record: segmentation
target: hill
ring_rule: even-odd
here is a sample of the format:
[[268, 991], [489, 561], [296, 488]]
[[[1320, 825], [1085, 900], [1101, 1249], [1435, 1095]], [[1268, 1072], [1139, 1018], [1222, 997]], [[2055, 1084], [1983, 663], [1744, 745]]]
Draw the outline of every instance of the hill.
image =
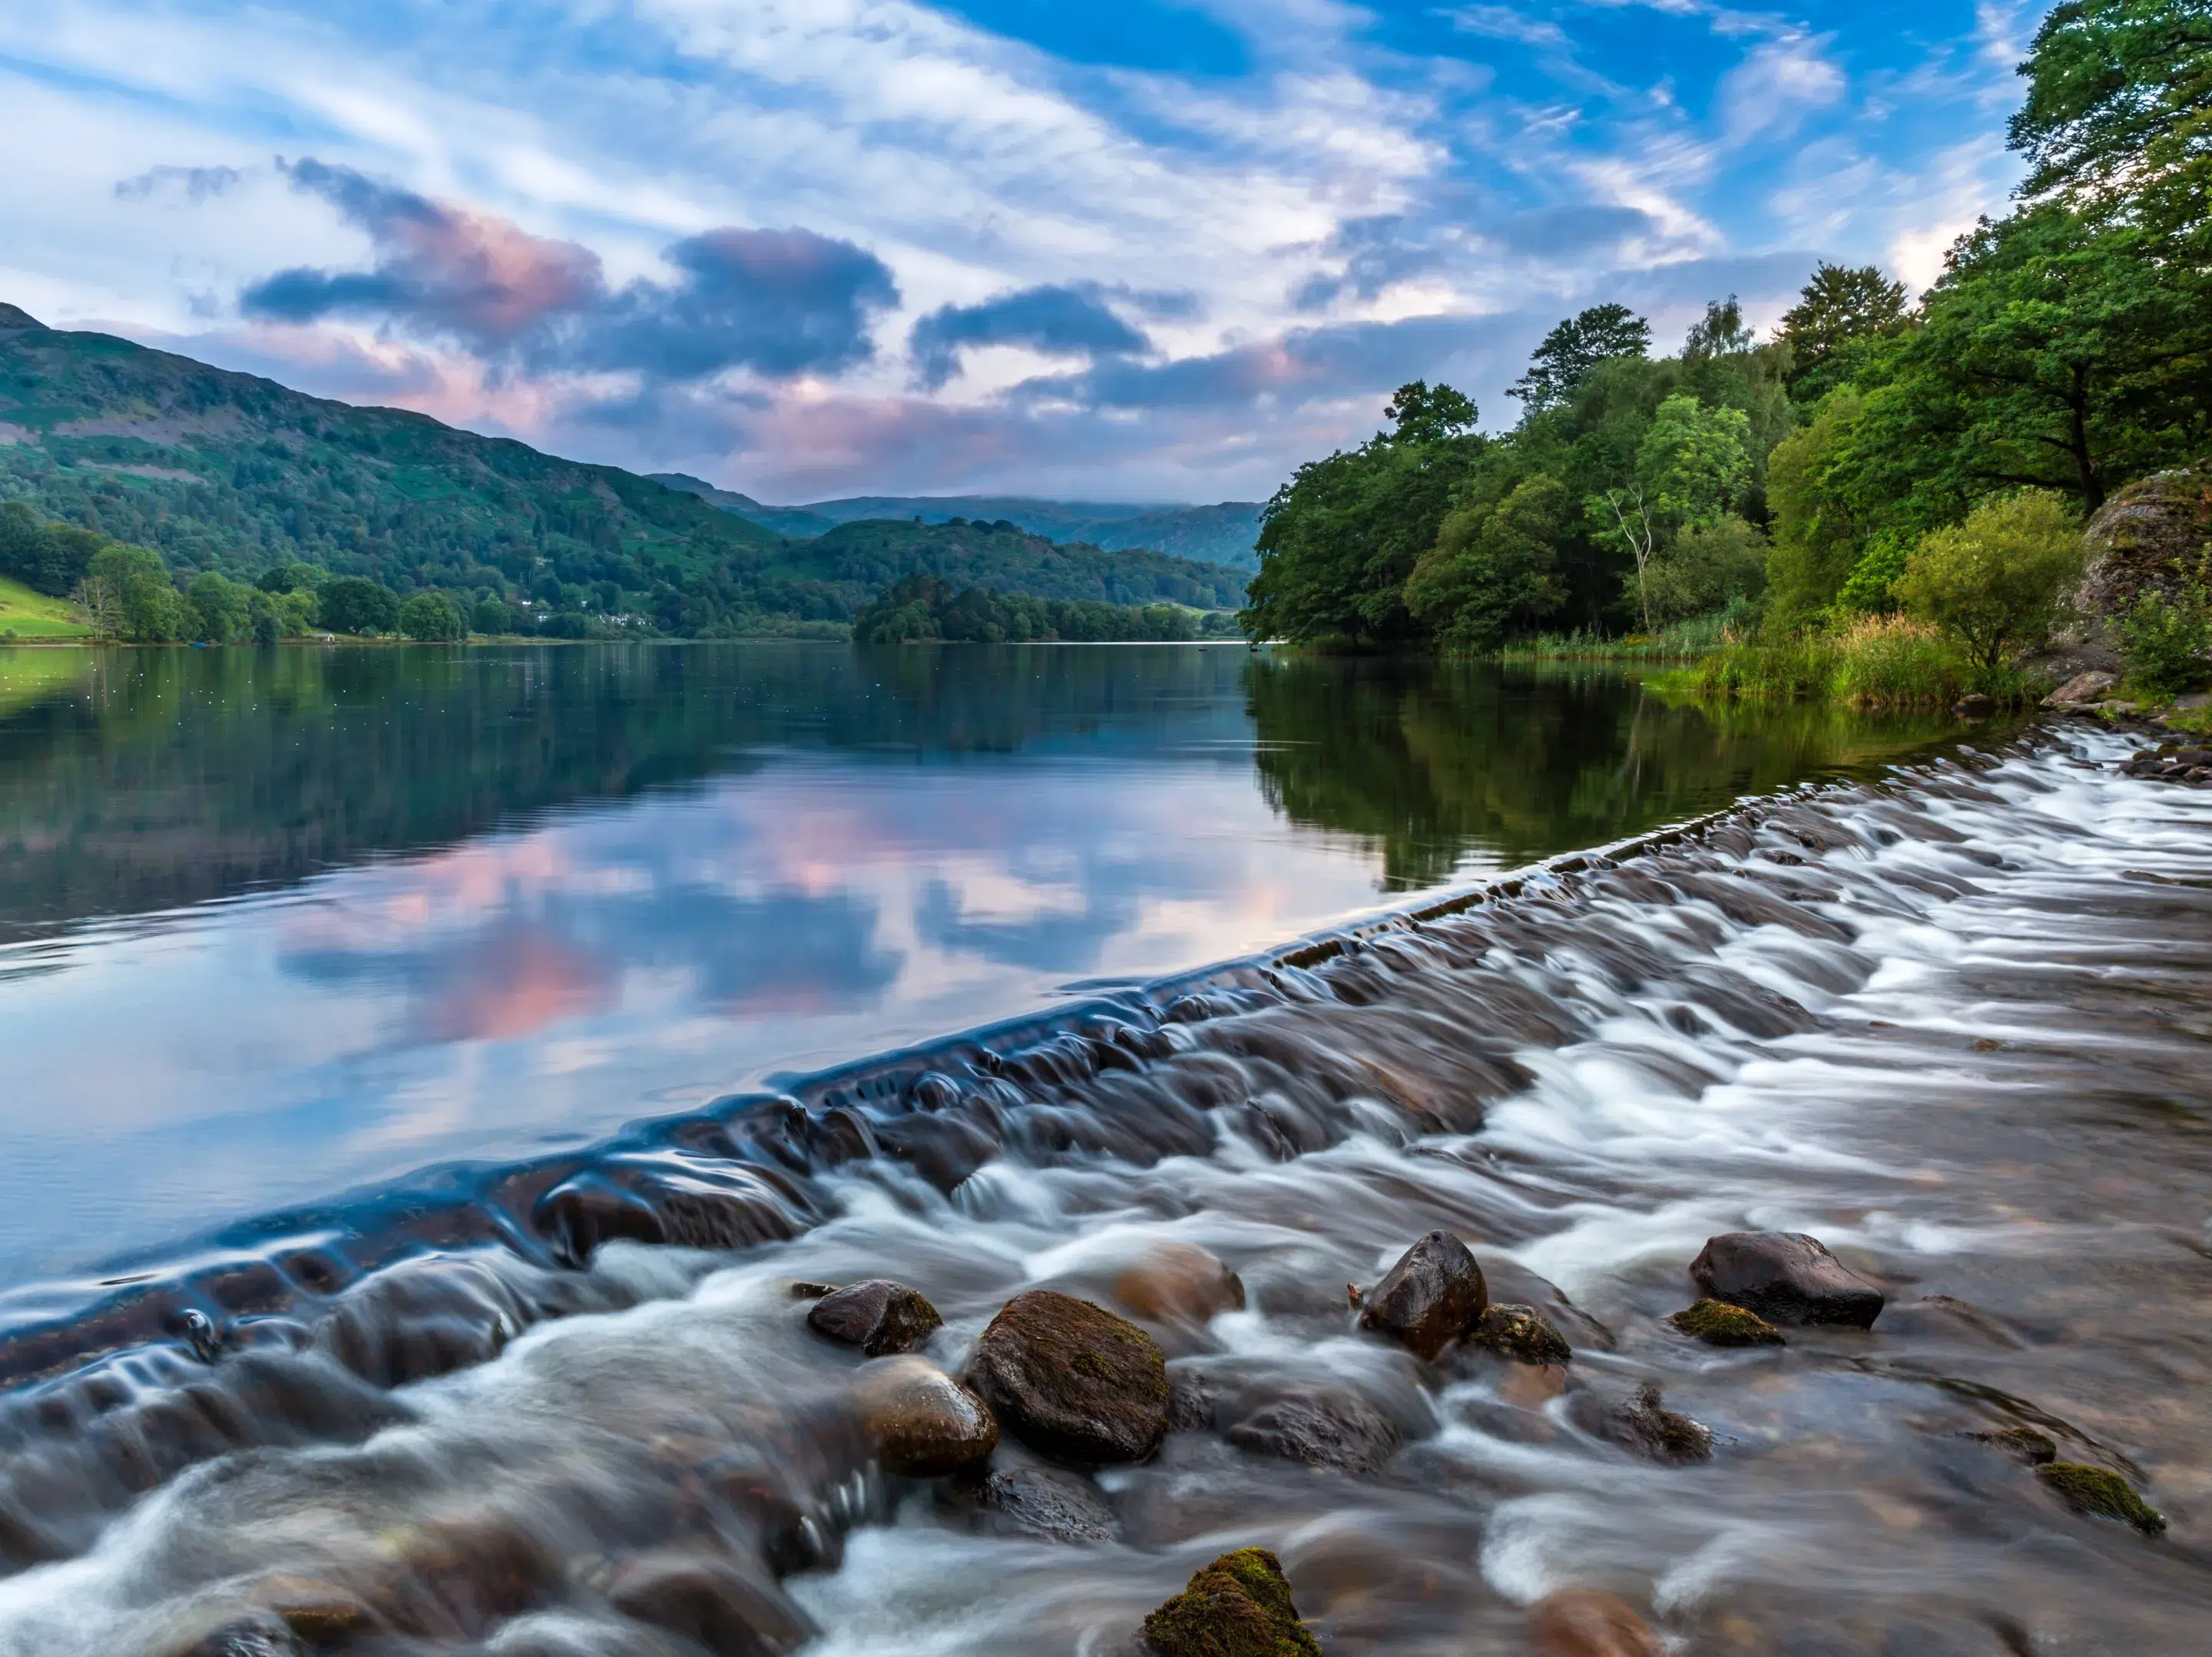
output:
[[1089, 543], [1107, 550], [1149, 549], [1249, 572], [1257, 568], [1256, 542], [1261, 503], [1224, 502], [1209, 506], [1164, 507], [993, 496], [915, 497], [872, 496], [853, 497], [792, 507], [769, 506], [684, 474], [654, 474], [654, 480], [696, 495], [725, 510], [793, 537], [819, 536], [837, 525], [866, 519], [899, 519], [937, 524], [962, 520], [1002, 521], [1057, 542]]
[[428, 588], [628, 619], [629, 627], [696, 637], [756, 634], [845, 622], [875, 590], [911, 573], [1042, 597], [1223, 607], [1241, 602], [1242, 576], [1176, 558], [1054, 547], [1010, 526], [812, 524], [813, 537], [794, 541], [702, 495], [617, 470], [550, 457], [519, 442], [468, 433], [416, 413], [336, 403], [103, 334], [47, 329], [14, 307], [0, 307], [0, 498], [21, 500], [36, 513], [155, 549], [180, 586], [210, 568], [242, 580], [298, 561], [380, 581], [403, 593]]
[[29, 641], [82, 639], [91, 634], [91, 625], [69, 601], [40, 593], [18, 582], [0, 575], [0, 646], [15, 640]]

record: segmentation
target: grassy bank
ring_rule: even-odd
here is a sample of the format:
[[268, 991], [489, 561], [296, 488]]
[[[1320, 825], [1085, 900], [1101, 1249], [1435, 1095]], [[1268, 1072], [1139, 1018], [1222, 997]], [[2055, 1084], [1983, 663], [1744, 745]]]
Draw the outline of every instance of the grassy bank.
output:
[[1731, 618], [1724, 612], [1690, 618], [1652, 633], [1611, 636], [1578, 630], [1565, 634], [1545, 634], [1505, 645], [1497, 654], [1504, 661], [1582, 660], [1621, 662], [1688, 662], [1706, 657], [1726, 647], [1731, 641]]
[[1893, 616], [1868, 617], [1836, 634], [1807, 634], [1773, 642], [1731, 642], [1706, 656], [1698, 666], [1666, 676], [1669, 686], [1711, 699], [1776, 701], [1826, 701], [1861, 707], [1918, 709], [1947, 707], [1968, 694], [1984, 694], [2006, 708], [2027, 707], [2034, 693], [2016, 669], [1978, 669], [1932, 625]]
[[48, 597], [8, 578], [0, 577], [0, 645], [10, 641], [76, 640], [88, 638], [92, 631], [90, 624], [69, 600]]

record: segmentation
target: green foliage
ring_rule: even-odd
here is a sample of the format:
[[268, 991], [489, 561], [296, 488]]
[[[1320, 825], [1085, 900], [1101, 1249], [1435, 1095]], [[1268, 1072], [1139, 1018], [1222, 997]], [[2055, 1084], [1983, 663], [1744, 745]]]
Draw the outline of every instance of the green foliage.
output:
[[1553, 612], [1565, 597], [1555, 577], [1556, 545], [1572, 521], [1572, 504], [1564, 484], [1540, 473], [1517, 483], [1502, 501], [1460, 506], [1443, 519], [1435, 546], [1419, 561], [1404, 589], [1407, 608], [1441, 647], [1454, 650], [1490, 650]]
[[1419, 629], [1405, 602], [1404, 587], [1419, 558], [1433, 547], [1458, 485], [1469, 475], [1485, 441], [1463, 429], [1474, 418], [1474, 406], [1449, 388], [1415, 383], [1401, 388], [1388, 410], [1398, 426], [1353, 451], [1304, 464], [1267, 504], [1258, 543], [1261, 569], [1250, 583], [1243, 623], [1251, 636], [1304, 642], [1340, 638], [1358, 644], [1406, 641]]
[[66, 597], [82, 580], [104, 537], [59, 521], [43, 520], [21, 501], [0, 502], [0, 574], [51, 597]]
[[1648, 322], [1620, 304], [1608, 303], [1589, 308], [1556, 325], [1538, 345], [1522, 377], [1507, 390], [1507, 395], [1522, 400], [1531, 413], [1555, 408], [1568, 401], [1600, 363], [1618, 357], [1642, 358], [1648, 354], [1651, 335]]
[[185, 628], [190, 638], [210, 643], [232, 643], [249, 636], [252, 622], [249, 602], [255, 590], [210, 570], [194, 579], [186, 594]]
[[1799, 303], [1784, 313], [1776, 337], [1789, 348], [1791, 367], [1788, 385], [1792, 398], [1813, 403], [1845, 380], [1861, 354], [1851, 349], [1863, 342], [1902, 332], [1910, 313], [1905, 288], [1873, 266], [1848, 268], [1823, 261], [1802, 291]]
[[1670, 533], [1716, 524], [1728, 509], [1741, 500], [1751, 480], [1748, 415], [1738, 408], [1703, 406], [1694, 394], [1677, 393], [1661, 403], [1637, 452], [1635, 481], [1656, 523]]
[[323, 626], [340, 633], [366, 635], [393, 632], [399, 623], [400, 601], [397, 592], [368, 578], [348, 576], [326, 580], [317, 592], [318, 618]]
[[1001, 519], [989, 523], [957, 519], [936, 525], [884, 519], [861, 519], [831, 528], [815, 538], [789, 544], [769, 568], [780, 579], [807, 585], [832, 601], [820, 619], [843, 619], [880, 589], [911, 574], [934, 574], [957, 589], [972, 586], [1050, 598], [1131, 604], [1167, 603], [1201, 609], [1230, 609], [1243, 602], [1245, 577], [1238, 572], [1149, 551], [1108, 551], [1082, 543], [1055, 543]]
[[1731, 513], [1683, 530], [1672, 543], [1654, 553], [1642, 582], [1644, 604], [1654, 622], [1663, 625], [1728, 610], [1732, 605], [1745, 615], [1765, 583], [1766, 539], [1757, 527]]
[[2079, 526], [2061, 498], [2045, 491], [2025, 491], [1984, 502], [1960, 525], [1931, 531], [1915, 546], [1894, 591], [1909, 614], [1940, 627], [1958, 640], [1976, 667], [1992, 671], [2017, 647], [2039, 642], [2048, 634], [2063, 591], [2081, 572]]
[[506, 604], [495, 598], [488, 597], [479, 600], [471, 610], [471, 625], [474, 632], [488, 635], [500, 635], [520, 630], [515, 614]]
[[2202, 585], [2191, 584], [2171, 597], [2154, 588], [2141, 593], [2132, 610], [2120, 618], [2118, 629], [2128, 687], [2153, 698], [2167, 698], [2200, 689], [2212, 679], [2212, 606]]
[[1800, 701], [1828, 701], [1865, 708], [1944, 710], [1971, 692], [1989, 695], [2002, 706], [2021, 707], [2031, 699], [2020, 674], [2007, 667], [1979, 667], [1949, 637], [1931, 624], [1902, 616], [1870, 616], [1838, 633], [1806, 632], [1729, 645], [1703, 662], [1694, 683], [1699, 694], [1717, 699], [1771, 702]]
[[1861, 556], [1861, 531], [1844, 460], [1845, 446], [1863, 410], [1864, 399], [1856, 391], [1847, 386], [1826, 396], [1807, 426], [1782, 441], [1768, 458], [1766, 499], [1772, 513], [1767, 574], [1769, 615], [1784, 629], [1797, 625], [1832, 603]]
[[397, 618], [398, 628], [408, 638], [420, 641], [454, 641], [466, 637], [468, 624], [456, 600], [444, 592], [422, 592], [410, 596], [398, 607]]
[[1896, 536], [1886, 535], [1873, 538], [1836, 595], [1836, 608], [1849, 614], [1879, 615], [1895, 611], [1901, 603], [1895, 590], [1908, 568], [1909, 550], [1905, 543]]
[[866, 645], [940, 640], [967, 643], [1050, 642], [1193, 641], [1203, 637], [1234, 637], [1233, 624], [1225, 616], [1200, 617], [1177, 605], [1125, 606], [1090, 600], [1066, 600], [994, 593], [974, 586], [955, 594], [948, 582], [933, 575], [914, 575], [896, 584], [861, 607], [854, 622], [854, 639]]
[[101, 636], [137, 643], [173, 642], [184, 637], [190, 622], [184, 598], [177, 592], [159, 555], [147, 548], [111, 542], [94, 555], [75, 595]]

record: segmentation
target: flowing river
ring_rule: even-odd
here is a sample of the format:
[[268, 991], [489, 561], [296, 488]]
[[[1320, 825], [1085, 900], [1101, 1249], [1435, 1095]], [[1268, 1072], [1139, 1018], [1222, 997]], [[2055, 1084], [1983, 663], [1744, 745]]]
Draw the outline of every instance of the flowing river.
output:
[[[1795, 718], [1726, 725], [1611, 679], [1273, 664], [1199, 651], [933, 653], [875, 669], [848, 652], [493, 660], [369, 695], [185, 659], [173, 683], [45, 686], [0, 725], [9, 949], [0, 978], [17, 1167], [0, 1368], [0, 1653], [25, 1657], [261, 1657], [300, 1652], [852, 1657], [1128, 1653], [1143, 1615], [1227, 1548], [1272, 1547], [1313, 1633], [1334, 1656], [1525, 1652], [1528, 1605], [1564, 1587], [1620, 1595], [1680, 1652], [1891, 1657], [2192, 1651], [2212, 1597], [2212, 797], [2116, 774], [2123, 740], [2071, 725], [1966, 732]], [[921, 1353], [951, 1373], [1011, 1296], [1041, 1285], [1138, 1312], [1168, 1353], [1176, 1423], [1155, 1456], [1084, 1480], [1075, 1537], [1004, 1522], [957, 1482], [890, 1477], [855, 1423], [861, 1356], [812, 1334], [792, 1286], [883, 1277], [920, 1289], [944, 1317]], [[1872, 1330], [1790, 1329], [1787, 1346], [1714, 1349], [1671, 1329], [1704, 1239], [1741, 1229], [1811, 1232], [1888, 1296]], [[1573, 1344], [1565, 1366], [1414, 1354], [1357, 1329], [1346, 1294], [1433, 1229], [1465, 1240], [1499, 1300], [1535, 1306]], [[2022, 1427], [2136, 1486], [2167, 1521], [2158, 1537], [2072, 1512], [1991, 1435]], [[1619, 1426], [1646, 1387], [1711, 1431], [1709, 1458], [1664, 1460]], [[719, 1572], [720, 1610], [689, 1623], [641, 1614], [638, 1581], [687, 1560]], [[1200, 1248], [1239, 1274], [1243, 1307], [1164, 1305], [1142, 1286]], [[389, 822], [316, 780], [382, 765]], [[1288, 1455], [1267, 1423], [1321, 1420], [1320, 1453]], [[147, 737], [120, 717], [158, 690]]]

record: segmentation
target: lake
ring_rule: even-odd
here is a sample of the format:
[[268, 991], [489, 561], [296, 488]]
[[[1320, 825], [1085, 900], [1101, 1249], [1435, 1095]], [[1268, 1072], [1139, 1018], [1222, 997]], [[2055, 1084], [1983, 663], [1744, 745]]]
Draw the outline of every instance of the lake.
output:
[[1420, 888], [1516, 865], [1911, 750], [1940, 723], [1853, 719], [1826, 709], [1721, 717], [1667, 705], [1612, 673], [1256, 658], [1240, 646], [1012, 646], [887, 650], [750, 643], [561, 648], [0, 652], [0, 1045], [9, 1072], [0, 1150], [21, 1193], [0, 1215], [0, 1271], [14, 1282], [98, 1266], [231, 1219], [453, 1157], [495, 1157], [600, 1137], [626, 1120], [1051, 1005], [1057, 997], [1240, 956]]

